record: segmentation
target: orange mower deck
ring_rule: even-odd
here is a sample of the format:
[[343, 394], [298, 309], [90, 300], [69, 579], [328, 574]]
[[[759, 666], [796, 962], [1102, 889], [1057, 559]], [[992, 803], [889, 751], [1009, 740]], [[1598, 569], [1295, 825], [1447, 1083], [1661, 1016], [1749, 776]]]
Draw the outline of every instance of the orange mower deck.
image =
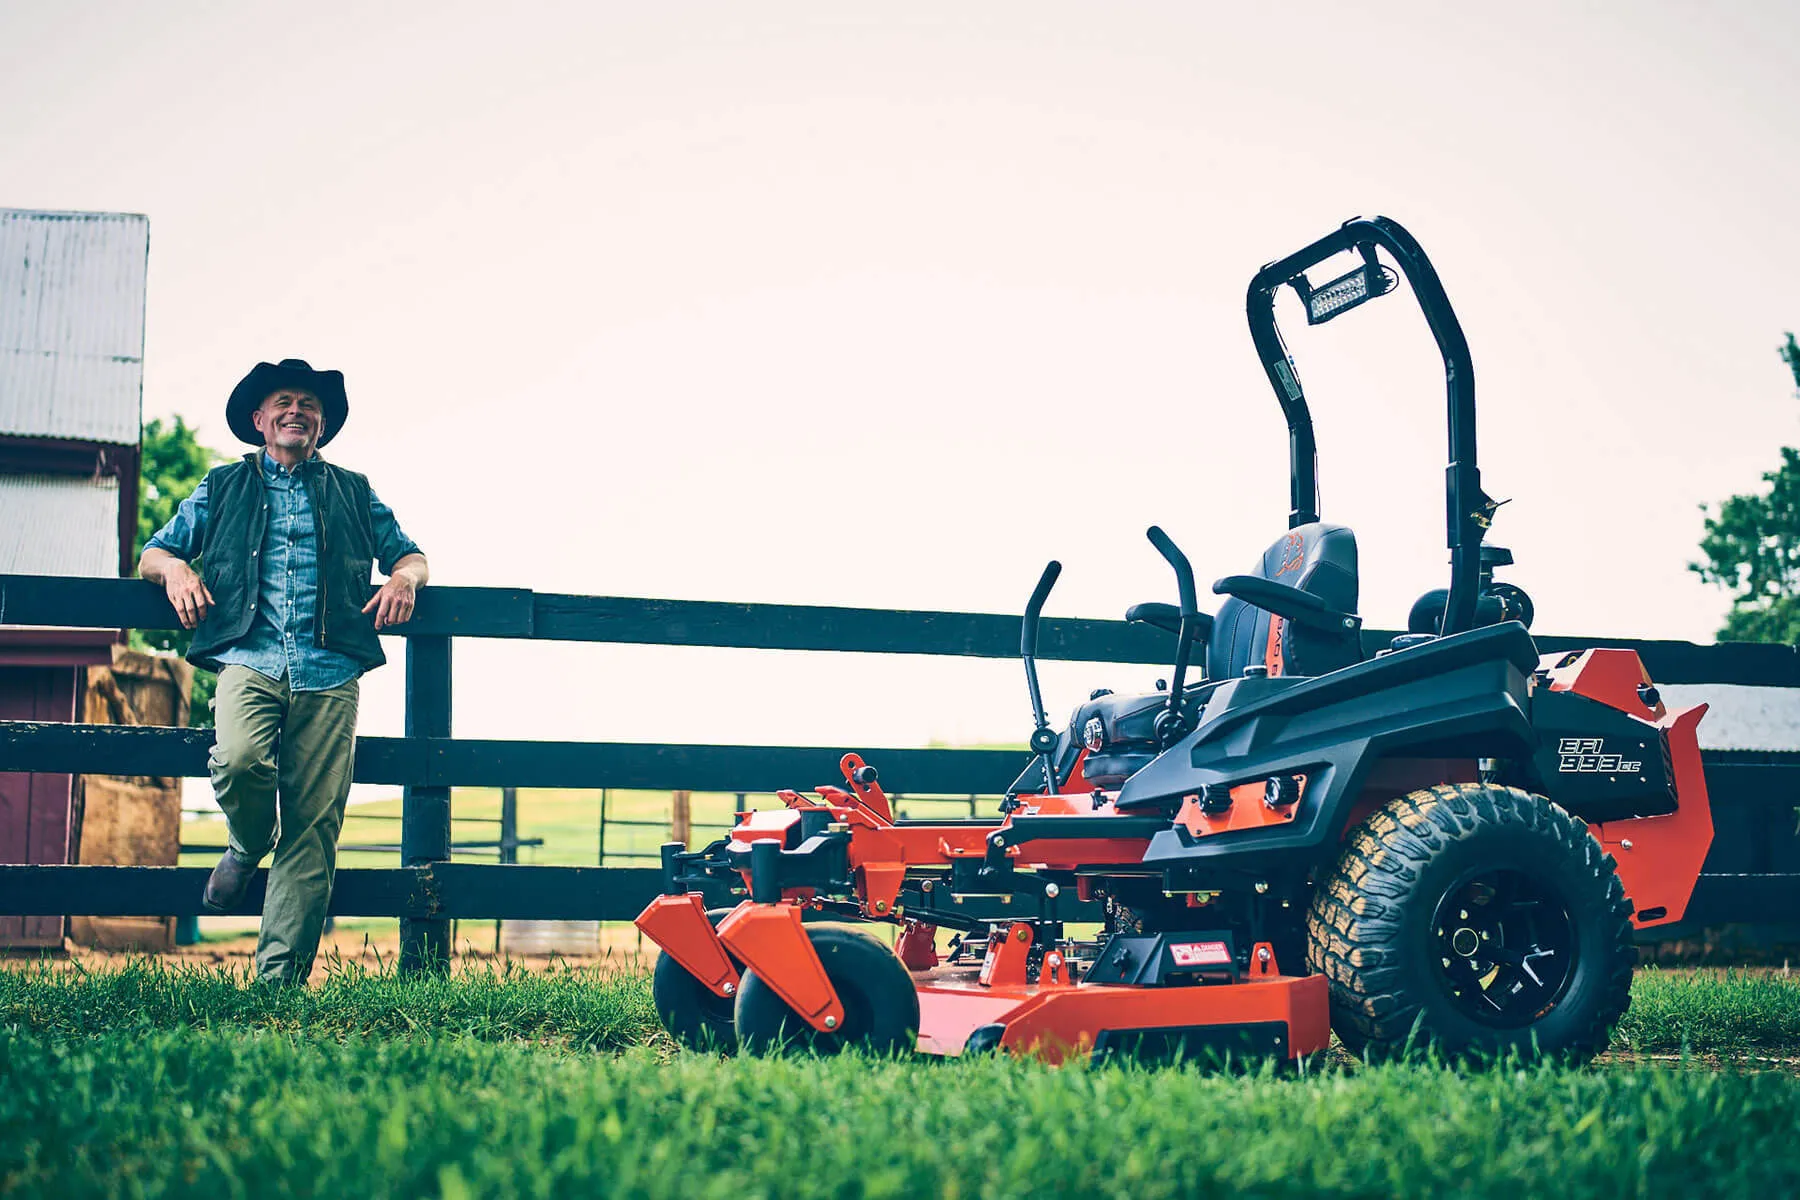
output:
[[[1021, 921], [995, 938], [982, 964], [938, 966], [910, 973], [919, 1003], [918, 1051], [945, 1057], [999, 1049], [1056, 1063], [1114, 1051], [1167, 1057], [1300, 1058], [1326, 1049], [1330, 1037], [1327, 987], [1324, 978], [1283, 976], [1266, 944], [1255, 947], [1250, 974], [1241, 981], [1162, 986], [1081, 984], [1057, 948], [1043, 953], [1037, 982], [1026, 981], [1032, 946], [1031, 926]], [[714, 929], [692, 896], [665, 896], [654, 902], [636, 922], [641, 930], [717, 995], [730, 996], [739, 980], [732, 958], [752, 969], [808, 1024], [825, 1033], [840, 1026], [845, 1010], [804, 929], [801, 905], [742, 903]]]

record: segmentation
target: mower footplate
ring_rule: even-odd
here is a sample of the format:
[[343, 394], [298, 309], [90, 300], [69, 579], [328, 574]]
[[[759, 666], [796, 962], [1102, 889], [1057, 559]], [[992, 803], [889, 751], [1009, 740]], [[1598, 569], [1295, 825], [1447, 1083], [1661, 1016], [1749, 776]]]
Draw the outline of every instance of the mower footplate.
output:
[[1086, 1056], [1227, 1053], [1239, 1060], [1249, 1057], [1291, 1060], [1326, 1050], [1330, 1038], [1327, 982], [1322, 976], [1298, 977], [1271, 975], [1240, 982], [1148, 987], [1090, 984], [1058, 985], [1016, 984], [980, 985], [977, 967], [944, 967], [915, 975], [920, 1005], [919, 1052], [945, 1056], [994, 1047], [1058, 1063]]

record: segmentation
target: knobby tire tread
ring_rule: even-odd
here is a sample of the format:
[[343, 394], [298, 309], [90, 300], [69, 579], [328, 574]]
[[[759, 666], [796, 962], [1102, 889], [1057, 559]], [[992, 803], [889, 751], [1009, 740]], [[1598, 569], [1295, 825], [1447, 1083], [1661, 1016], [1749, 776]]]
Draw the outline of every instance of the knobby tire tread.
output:
[[1414, 895], [1423, 867], [1453, 843], [1481, 837], [1498, 826], [1524, 829], [1545, 840], [1547, 852], [1577, 856], [1583, 877], [1604, 881], [1607, 958], [1601, 1002], [1571, 1036], [1546, 1051], [1584, 1061], [1608, 1047], [1612, 1030], [1628, 1008], [1635, 955], [1632, 946], [1631, 906], [1615, 870], [1615, 860], [1601, 848], [1584, 823], [1548, 799], [1514, 788], [1484, 784], [1440, 784], [1393, 799], [1369, 816], [1351, 835], [1335, 869], [1317, 886], [1308, 917], [1308, 965], [1329, 982], [1333, 1030], [1350, 1051], [1382, 1058], [1403, 1050], [1414, 1037], [1424, 998], [1410, 993], [1400, 921], [1410, 905], [1435, 903], [1435, 897]]

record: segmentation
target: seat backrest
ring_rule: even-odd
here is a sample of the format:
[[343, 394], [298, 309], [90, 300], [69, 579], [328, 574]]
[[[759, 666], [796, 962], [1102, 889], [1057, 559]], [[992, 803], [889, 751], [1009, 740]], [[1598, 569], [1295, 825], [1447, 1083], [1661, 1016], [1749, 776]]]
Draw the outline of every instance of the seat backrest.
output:
[[[1360, 636], [1354, 629], [1337, 634], [1302, 627], [1235, 597], [1226, 597], [1215, 616], [1207, 651], [1207, 674], [1214, 679], [1234, 678], [1255, 662], [1265, 664], [1271, 675], [1322, 675], [1362, 660]], [[1316, 595], [1334, 610], [1351, 614], [1357, 612], [1359, 579], [1355, 537], [1350, 528], [1315, 522], [1291, 529], [1263, 554], [1254, 575]]]

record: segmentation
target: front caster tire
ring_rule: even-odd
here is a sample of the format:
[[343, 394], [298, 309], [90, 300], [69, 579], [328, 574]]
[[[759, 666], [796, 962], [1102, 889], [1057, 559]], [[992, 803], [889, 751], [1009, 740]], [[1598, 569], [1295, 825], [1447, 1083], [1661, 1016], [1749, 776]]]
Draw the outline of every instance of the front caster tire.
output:
[[1628, 1004], [1635, 957], [1628, 901], [1609, 857], [1581, 822], [1545, 798], [1492, 784], [1439, 785], [1390, 801], [1353, 832], [1334, 871], [1319, 883], [1308, 918], [1308, 964], [1329, 981], [1333, 1030], [1352, 1052], [1383, 1059], [1430, 1045], [1456, 1059], [1485, 1059], [1509, 1054], [1583, 1062], [1603, 1050]]
[[840, 926], [820, 925], [806, 931], [846, 1012], [842, 1028], [826, 1033], [814, 1029], [753, 971], [744, 974], [735, 1009], [735, 1023], [740, 1048], [752, 1054], [768, 1054], [799, 1050], [830, 1056], [852, 1047], [882, 1055], [913, 1049], [919, 1024], [918, 994], [907, 970], [887, 946], [868, 934]]
[[[734, 1011], [735, 998], [718, 996], [665, 952], [659, 956], [653, 969], [652, 996], [657, 1013], [665, 1029], [687, 1049], [713, 1054], [734, 1052], [737, 1046]], [[706, 917], [714, 927], [731, 912], [731, 908], [707, 909]], [[732, 962], [742, 975], [744, 965], [733, 957]]]

